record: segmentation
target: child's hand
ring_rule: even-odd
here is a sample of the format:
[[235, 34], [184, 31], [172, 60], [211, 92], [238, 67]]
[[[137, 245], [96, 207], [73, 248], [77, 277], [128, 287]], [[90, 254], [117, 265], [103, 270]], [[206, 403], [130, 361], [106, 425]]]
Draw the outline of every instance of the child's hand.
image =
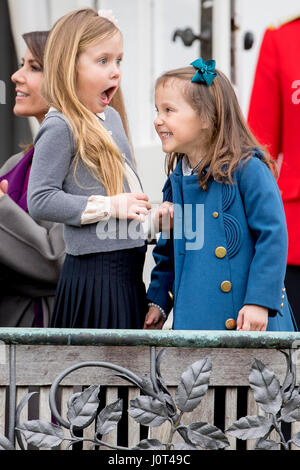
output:
[[143, 193], [123, 193], [110, 197], [111, 207], [111, 216], [122, 219], [135, 219], [144, 222], [144, 215], [147, 215], [149, 210], [152, 208], [148, 201], [148, 196]]
[[162, 329], [163, 324], [165, 323], [165, 319], [163, 315], [159, 309], [157, 307], [151, 306], [146, 316], [144, 324], [143, 329]]
[[265, 331], [267, 327], [268, 319], [268, 309], [264, 307], [256, 305], [244, 305], [239, 312], [237, 320], [237, 330], [252, 331]]
[[7, 193], [8, 189], [8, 181], [4, 179], [0, 183], [0, 197], [1, 197]]
[[166, 231], [170, 231], [173, 227], [173, 217], [174, 207], [173, 203], [169, 202], [170, 201], [165, 201], [159, 206], [154, 216], [154, 225], [156, 229], [157, 232]]

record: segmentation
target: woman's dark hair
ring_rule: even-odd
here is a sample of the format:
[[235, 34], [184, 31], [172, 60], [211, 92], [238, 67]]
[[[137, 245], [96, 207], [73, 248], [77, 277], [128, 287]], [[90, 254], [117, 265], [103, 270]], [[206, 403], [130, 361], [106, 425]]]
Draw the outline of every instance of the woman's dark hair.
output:
[[39, 64], [42, 69], [43, 69], [44, 61], [44, 54], [46, 43], [49, 33], [49, 31], [33, 31], [35, 32], [31, 32], [23, 34], [22, 36], [28, 48], [32, 54], [34, 58]]
[[[36, 60], [43, 71], [44, 65], [44, 54], [46, 43], [49, 33], [49, 31], [32, 31], [34, 32], [29, 32], [22, 35], [23, 38], [27, 46], [35, 60]], [[25, 153], [29, 151], [33, 146], [33, 144], [23, 144], [23, 143], [19, 145]]]

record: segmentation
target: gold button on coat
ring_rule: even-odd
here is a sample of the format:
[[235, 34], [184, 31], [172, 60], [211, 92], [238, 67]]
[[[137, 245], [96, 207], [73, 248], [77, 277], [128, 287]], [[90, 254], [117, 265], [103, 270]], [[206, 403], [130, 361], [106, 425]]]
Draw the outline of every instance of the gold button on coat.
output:
[[171, 291], [168, 291], [168, 294], [172, 301], [174, 300], [174, 297]]
[[223, 292], [230, 292], [232, 287], [232, 285], [230, 281], [226, 280], [222, 282], [220, 287]]
[[226, 329], [227, 329], [231, 330], [236, 328], [236, 321], [234, 319], [230, 318], [225, 321], [225, 325]]
[[281, 303], [281, 308], [285, 307], [284, 306], [284, 303]]
[[217, 211], [214, 211], [212, 215], [213, 215], [214, 218], [218, 218], [219, 214]]
[[224, 246], [220, 246], [215, 249], [215, 254], [217, 258], [224, 258], [226, 255], [227, 251]]

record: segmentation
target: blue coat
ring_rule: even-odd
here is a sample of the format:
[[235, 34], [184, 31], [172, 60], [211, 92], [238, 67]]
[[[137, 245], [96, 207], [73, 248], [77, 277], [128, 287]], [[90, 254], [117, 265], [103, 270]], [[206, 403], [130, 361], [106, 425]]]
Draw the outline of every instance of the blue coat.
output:
[[281, 197], [275, 180], [270, 170], [260, 159], [260, 153], [256, 151], [250, 159], [241, 163], [234, 173], [234, 184], [220, 183], [210, 178], [208, 182], [207, 191], [203, 191], [198, 182], [198, 175], [183, 176], [181, 160], [163, 187], [164, 199], [174, 202], [174, 226], [170, 237], [166, 238], [166, 234], [162, 234], [153, 252], [156, 265], [152, 272], [147, 298], [169, 312], [173, 305], [174, 329], [222, 330], [235, 328], [239, 310], [246, 304], [260, 305], [269, 308], [268, 331], [295, 331], [294, 323], [284, 286], [288, 242], [285, 218]]

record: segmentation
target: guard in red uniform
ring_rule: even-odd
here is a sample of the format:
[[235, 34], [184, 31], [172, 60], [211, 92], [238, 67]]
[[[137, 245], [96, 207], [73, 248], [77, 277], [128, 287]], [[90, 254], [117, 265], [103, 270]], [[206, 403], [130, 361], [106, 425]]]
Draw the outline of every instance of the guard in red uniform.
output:
[[249, 108], [248, 121], [250, 128], [261, 144], [265, 145], [274, 159], [278, 164], [279, 174], [278, 183], [284, 205], [287, 223], [289, 239], [289, 247], [287, 263], [287, 271], [285, 283], [297, 323], [300, 329], [300, 15], [277, 27], [272, 27], [266, 30], [262, 42], [257, 65]]

